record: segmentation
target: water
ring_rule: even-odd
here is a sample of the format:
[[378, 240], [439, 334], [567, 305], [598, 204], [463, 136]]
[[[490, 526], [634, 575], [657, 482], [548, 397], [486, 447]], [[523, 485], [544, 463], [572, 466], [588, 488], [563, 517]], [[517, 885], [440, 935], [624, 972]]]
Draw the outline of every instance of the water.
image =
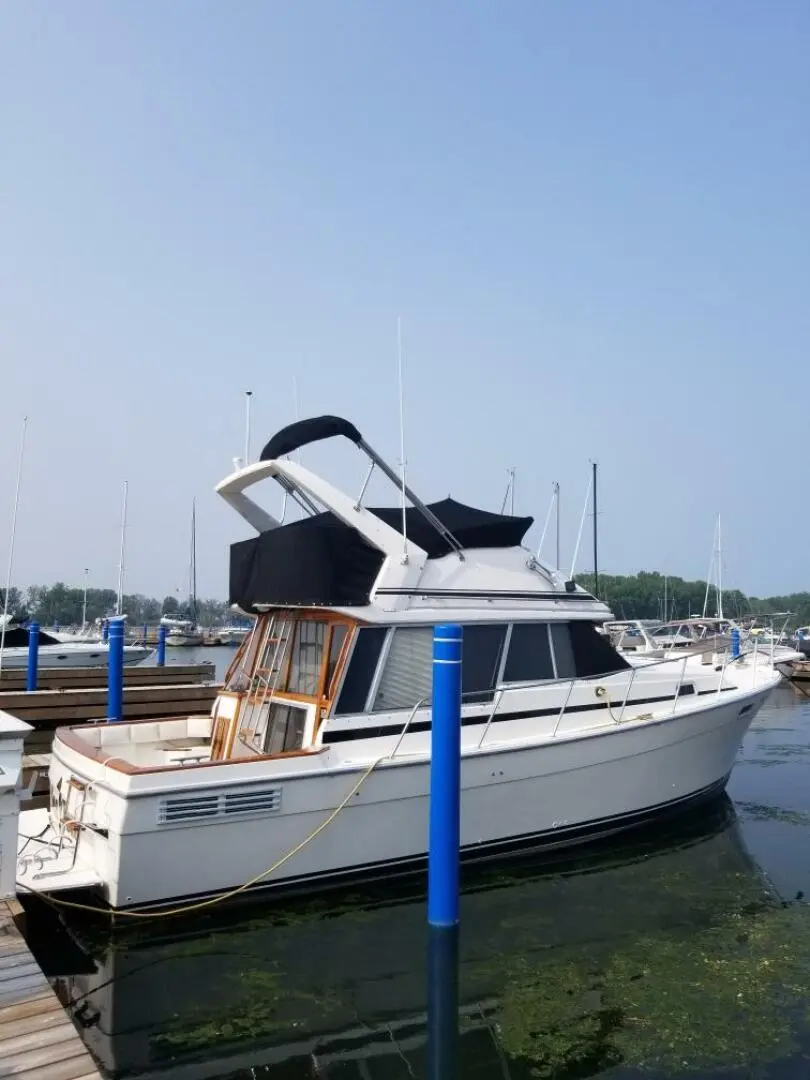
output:
[[[786, 686], [777, 691], [748, 734], [726, 797], [672, 824], [546, 863], [526, 861], [475, 872], [464, 883], [459, 971], [460, 1032], [455, 1076], [482, 1080], [675, 1077], [691, 1080], [805, 1079], [810, 1063], [810, 910], [802, 900], [810, 891], [810, 705]], [[72, 915], [63, 926], [52, 911], [32, 911], [29, 925], [63, 999], [72, 1001], [79, 1029], [107, 1077], [176, 1080], [407, 1080], [432, 1076], [426, 1052], [427, 932], [419, 881], [219, 912], [195, 919], [151, 921], [111, 933], [105, 924]]]
[[[236, 651], [235, 647], [219, 646], [188, 648], [166, 648], [166, 660], [167, 666], [178, 665], [186, 665], [202, 663], [213, 663], [215, 667], [215, 677], [219, 682], [223, 679], [226, 671], [235, 656]], [[153, 666], [156, 662], [156, 652], [142, 662], [144, 666]]]

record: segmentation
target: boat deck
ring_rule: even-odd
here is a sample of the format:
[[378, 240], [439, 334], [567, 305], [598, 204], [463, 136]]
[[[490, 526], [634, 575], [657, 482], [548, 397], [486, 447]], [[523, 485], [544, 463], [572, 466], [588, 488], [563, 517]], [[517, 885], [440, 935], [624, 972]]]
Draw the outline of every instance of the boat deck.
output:
[[14, 920], [14, 902], [0, 900], [0, 1075], [18, 1080], [100, 1080], [100, 1074], [92, 1058], [21, 935]]

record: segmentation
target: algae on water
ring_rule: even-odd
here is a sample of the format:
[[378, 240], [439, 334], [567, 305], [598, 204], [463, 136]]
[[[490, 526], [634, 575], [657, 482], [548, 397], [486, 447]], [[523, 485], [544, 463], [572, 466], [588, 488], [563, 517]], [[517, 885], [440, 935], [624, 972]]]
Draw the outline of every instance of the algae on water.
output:
[[807, 1020], [810, 995], [810, 912], [804, 905], [774, 906], [756, 911], [735, 913], [721, 924], [686, 935], [644, 937], [597, 958], [584, 949], [556, 963], [529, 968], [513, 962], [503, 990], [495, 1031], [507, 1055], [529, 1061], [535, 1076], [593, 1075], [600, 1068], [616, 1064], [676, 1073], [702, 1068], [750, 1067], [778, 1059], [796, 1049], [794, 1034], [798, 1022]]

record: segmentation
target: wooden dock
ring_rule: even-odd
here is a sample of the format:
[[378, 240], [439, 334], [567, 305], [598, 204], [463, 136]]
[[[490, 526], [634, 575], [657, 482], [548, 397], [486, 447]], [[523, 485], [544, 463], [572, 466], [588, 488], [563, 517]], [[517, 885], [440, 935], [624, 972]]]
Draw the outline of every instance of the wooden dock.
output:
[[[199, 684], [215, 681], [215, 667], [213, 663], [204, 662], [193, 664], [169, 663], [162, 667], [151, 665], [133, 665], [124, 667], [124, 686], [154, 686], [178, 684]], [[108, 673], [106, 665], [92, 667], [56, 668], [40, 668], [38, 674], [38, 690], [87, 689], [107, 686]], [[27, 674], [24, 669], [4, 669], [0, 673], [0, 691], [25, 691]]]
[[14, 918], [21, 912], [16, 902], [0, 900], [0, 1077], [18, 1080], [100, 1080], [100, 1074], [92, 1058], [21, 935]]
[[[32, 726], [24, 741], [21, 808], [28, 809], [47, 804], [47, 776], [54, 730], [61, 726], [105, 719], [107, 715], [107, 669], [76, 669], [47, 671], [50, 687], [29, 693], [23, 689], [9, 688], [4, 671], [0, 685], [0, 710]], [[213, 663], [168, 666], [126, 669], [123, 693], [123, 715], [126, 720], [172, 717], [210, 713], [220, 686], [213, 681], [215, 670]]]

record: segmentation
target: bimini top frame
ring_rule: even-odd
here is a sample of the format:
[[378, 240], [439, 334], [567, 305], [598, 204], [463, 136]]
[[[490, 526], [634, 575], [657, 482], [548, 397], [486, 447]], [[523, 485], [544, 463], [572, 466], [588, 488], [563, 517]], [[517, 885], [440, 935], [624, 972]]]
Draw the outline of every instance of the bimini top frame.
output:
[[424, 504], [407, 484], [401, 482], [394, 469], [365, 441], [356, 427], [348, 421], [340, 417], [328, 415], [299, 421], [284, 428], [271, 438], [260, 455], [260, 461], [270, 461], [287, 456], [304, 446], [336, 436], [345, 436], [369, 457], [370, 467], [358, 500], [360, 504], [374, 468], [378, 468], [396, 486], [401, 489], [405, 496], [463, 561], [463, 547], [449, 530], [428, 507]]
[[[299, 604], [345, 607], [368, 604], [383, 585], [386, 589], [412, 587], [418, 583], [427, 560], [453, 554], [463, 565], [468, 548], [518, 548], [533, 519], [504, 516], [469, 507], [449, 499], [427, 506], [364, 439], [353, 425], [340, 417], [324, 416], [297, 422], [277, 433], [266, 445], [259, 460], [220, 482], [216, 491], [261, 535], [231, 547], [231, 603], [251, 607]], [[367, 457], [370, 466], [356, 501], [288, 456], [301, 447], [339, 435], [354, 443]], [[302, 520], [284, 524], [250, 499], [246, 489], [267, 478], [274, 478], [308, 515]], [[410, 502], [411, 507], [366, 508], [361, 503], [373, 469], [378, 468]], [[288, 568], [283, 581], [277, 568], [282, 561]]]

